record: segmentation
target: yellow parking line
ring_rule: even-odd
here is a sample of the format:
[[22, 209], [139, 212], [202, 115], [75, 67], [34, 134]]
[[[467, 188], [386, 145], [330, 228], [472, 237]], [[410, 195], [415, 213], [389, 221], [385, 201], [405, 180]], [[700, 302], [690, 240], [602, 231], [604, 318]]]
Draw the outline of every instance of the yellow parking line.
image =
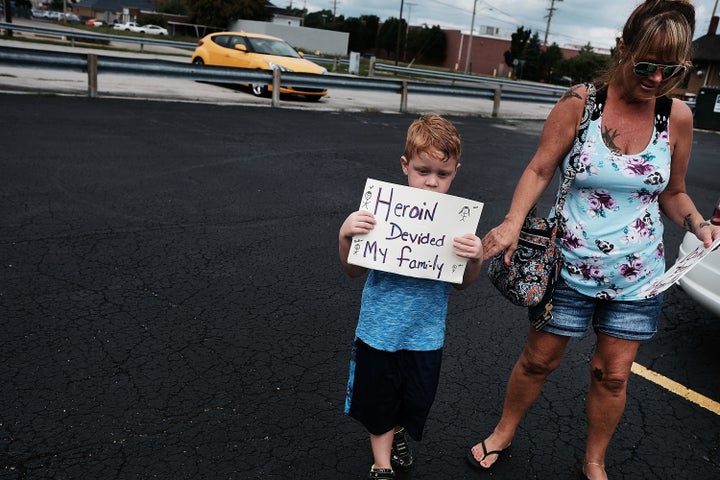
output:
[[641, 365], [634, 362], [630, 370], [634, 373], [648, 380], [661, 386], [669, 391], [686, 399], [720, 416], [720, 403], [702, 395], [656, 372], [652, 371]]

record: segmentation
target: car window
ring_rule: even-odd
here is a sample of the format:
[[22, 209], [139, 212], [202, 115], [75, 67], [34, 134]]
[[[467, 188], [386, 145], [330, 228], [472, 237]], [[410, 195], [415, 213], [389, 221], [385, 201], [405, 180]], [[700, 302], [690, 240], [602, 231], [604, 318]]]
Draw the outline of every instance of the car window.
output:
[[230, 36], [229, 40], [228, 47], [234, 49], [236, 45], [243, 45], [247, 46], [246, 42], [244, 38], [245, 37], [237, 36]]
[[258, 38], [247, 38], [248, 42], [252, 50], [257, 53], [263, 54], [283, 56], [299, 58], [298, 54], [291, 46], [284, 42], [272, 39]]
[[211, 37], [213, 42], [223, 47], [228, 48], [228, 44], [230, 37], [231, 36], [225, 35], [219, 35]]

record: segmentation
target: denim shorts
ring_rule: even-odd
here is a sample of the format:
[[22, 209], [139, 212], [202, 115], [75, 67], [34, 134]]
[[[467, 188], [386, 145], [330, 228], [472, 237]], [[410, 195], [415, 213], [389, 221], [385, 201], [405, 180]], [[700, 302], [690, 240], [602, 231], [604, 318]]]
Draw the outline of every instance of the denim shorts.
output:
[[[657, 331], [662, 305], [662, 294], [651, 298], [632, 301], [603, 300], [581, 294], [571, 288], [564, 279], [559, 278], [552, 293], [550, 319], [540, 330], [559, 335], [573, 337], [582, 337], [591, 324], [596, 333], [602, 333], [615, 338], [638, 341], [650, 339]], [[529, 308], [529, 319], [535, 322], [546, 310], [547, 298], [537, 306]]]

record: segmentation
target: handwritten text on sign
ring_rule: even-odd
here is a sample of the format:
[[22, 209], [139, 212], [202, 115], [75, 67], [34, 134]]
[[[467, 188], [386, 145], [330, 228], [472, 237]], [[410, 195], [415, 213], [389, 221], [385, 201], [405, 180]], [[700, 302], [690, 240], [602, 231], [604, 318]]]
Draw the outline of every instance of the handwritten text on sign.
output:
[[369, 234], [354, 236], [347, 263], [414, 277], [439, 280], [461, 284], [467, 259], [456, 256], [453, 250], [453, 238], [468, 233], [475, 233], [483, 207], [482, 203], [453, 196], [376, 180], [368, 178], [359, 209], [372, 212], [377, 222], [375, 227]]

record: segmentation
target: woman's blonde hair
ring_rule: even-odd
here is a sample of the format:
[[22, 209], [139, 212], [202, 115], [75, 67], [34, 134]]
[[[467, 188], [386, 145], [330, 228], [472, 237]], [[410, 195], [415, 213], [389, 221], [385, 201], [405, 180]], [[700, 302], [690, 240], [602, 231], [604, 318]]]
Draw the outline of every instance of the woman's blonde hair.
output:
[[[691, 67], [691, 55], [692, 41], [695, 25], [695, 11], [693, 6], [688, 0], [647, 0], [635, 8], [624, 26], [621, 40], [623, 49], [617, 48], [615, 52], [615, 61], [606, 73], [603, 79], [606, 84], [617, 78], [623, 64], [641, 61], [653, 49], [659, 49], [665, 59], [687, 67]], [[675, 88], [682, 80], [684, 76], [682, 75], [664, 83], [658, 92], [658, 96], [665, 95]]]
[[462, 152], [462, 148], [460, 136], [454, 125], [446, 119], [434, 113], [424, 115], [413, 122], [408, 129], [405, 149], [403, 155], [409, 160], [416, 156], [420, 152], [426, 151], [432, 148], [436, 149], [444, 154], [443, 162], [452, 159], [459, 161]]

